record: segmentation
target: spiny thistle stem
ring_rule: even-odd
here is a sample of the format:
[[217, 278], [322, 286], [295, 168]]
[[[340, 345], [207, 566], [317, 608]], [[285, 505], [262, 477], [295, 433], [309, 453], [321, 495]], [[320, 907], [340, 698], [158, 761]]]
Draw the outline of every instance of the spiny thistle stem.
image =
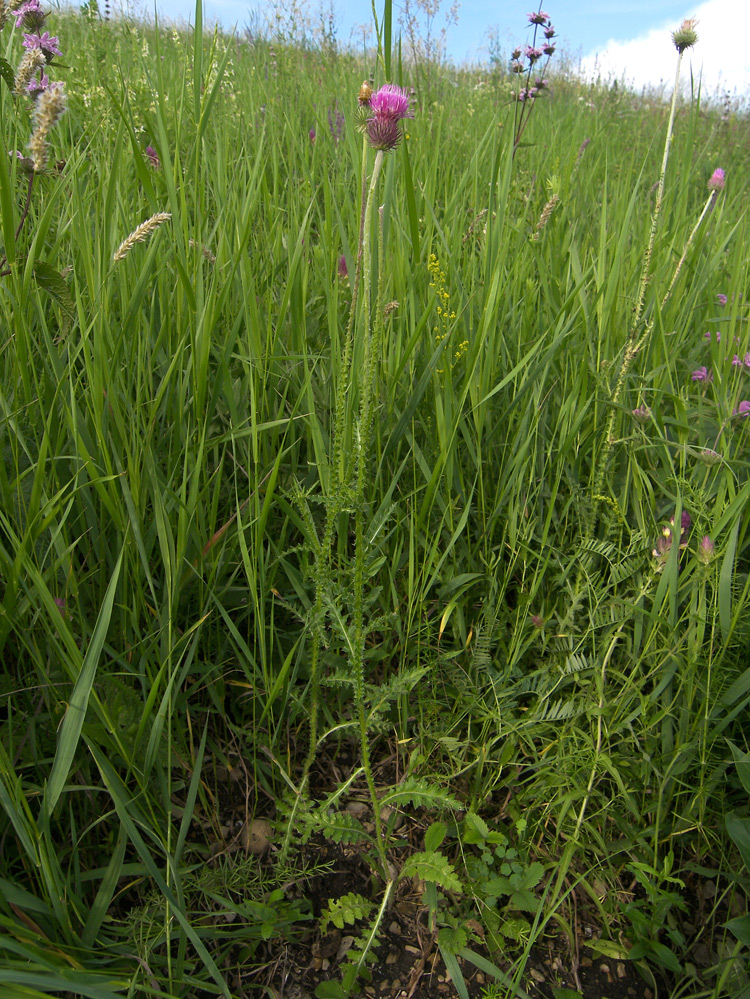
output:
[[322, 536], [315, 551], [313, 572], [316, 597], [311, 620], [310, 680], [308, 689], [310, 698], [308, 749], [303, 765], [299, 792], [304, 794], [317, 750], [320, 673], [320, 650], [323, 640], [324, 596], [330, 571], [330, 560], [336, 519], [343, 506], [349, 478], [344, 465], [344, 450], [347, 389], [354, 375], [351, 371], [355, 321], [362, 270], [363, 247], [367, 198], [367, 159], [368, 141], [363, 137], [362, 190], [357, 255], [351, 302], [340, 369], [340, 376], [336, 391], [330, 469], [329, 493]]

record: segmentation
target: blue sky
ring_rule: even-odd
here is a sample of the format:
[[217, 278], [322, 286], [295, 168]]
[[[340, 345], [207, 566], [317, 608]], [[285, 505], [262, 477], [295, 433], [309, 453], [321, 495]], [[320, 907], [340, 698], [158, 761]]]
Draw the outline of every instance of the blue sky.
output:
[[[699, 44], [690, 53], [693, 72], [703, 74], [704, 87], [711, 93], [726, 89], [746, 96], [750, 91], [750, 44], [736, 45], [733, 40], [750, 38], [750, 4], [745, 0], [706, 0], [692, 5], [681, 0], [544, 0], [544, 10], [550, 14], [558, 35], [559, 48], [590, 73], [624, 78], [637, 86], [671, 81], [675, 61], [669, 33], [686, 17], [698, 17]], [[526, 28], [528, 11], [539, 8], [527, 0], [506, 0], [500, 3], [483, 0], [463, 0], [458, 11], [458, 24], [449, 28], [448, 53], [457, 62], [487, 59], [489, 33], [494, 32], [505, 52], [517, 44], [530, 40], [530, 33]], [[235, 23], [242, 29], [254, 10], [257, 16], [272, 8], [268, 0], [204, 0], [205, 16], [230, 29]], [[371, 4], [366, 0], [334, 0], [339, 40], [346, 41], [360, 24], [371, 22]], [[157, 0], [157, 8], [164, 17], [187, 21], [193, 19], [194, 0]], [[295, 0], [315, 17], [320, 7], [320, 0]], [[439, 29], [444, 20], [440, 14], [434, 22]], [[449, 7], [451, 0], [442, 0], [443, 11]], [[376, 0], [377, 9], [382, 9], [382, 0]], [[394, 0], [394, 14], [401, 6]]]

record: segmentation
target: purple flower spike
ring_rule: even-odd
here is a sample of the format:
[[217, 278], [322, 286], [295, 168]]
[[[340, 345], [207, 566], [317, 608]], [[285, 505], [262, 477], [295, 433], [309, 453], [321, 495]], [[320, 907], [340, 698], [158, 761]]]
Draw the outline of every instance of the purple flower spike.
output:
[[308, 131], [308, 136], [311, 143], [314, 144], [316, 140], [316, 131], [314, 128], [310, 128], [309, 133]]
[[341, 255], [338, 262], [338, 266], [337, 271], [339, 278], [344, 279], [348, 277], [348, 270], [345, 255]]
[[41, 36], [37, 34], [24, 34], [22, 44], [26, 48], [30, 50], [41, 49], [49, 61], [54, 56], [61, 56], [62, 54], [59, 48], [59, 38], [55, 36], [51, 36], [49, 32], [44, 32]]
[[411, 99], [407, 91], [393, 84], [385, 84], [377, 92], [372, 95], [370, 102], [370, 107], [376, 117], [383, 117], [392, 118], [397, 121], [406, 118], [414, 118], [413, 113], [410, 108]]
[[149, 160], [151, 166], [157, 169], [160, 167], [160, 161], [156, 150], [150, 145], [145, 148], [145, 153]]
[[712, 373], [708, 371], [707, 366], [701, 366], [701, 367], [693, 371], [690, 379], [695, 382], [707, 382], [712, 380]]
[[716, 296], [717, 302], [719, 305], [723, 307], [727, 305], [728, 299], [727, 295], [719, 292]]
[[39, 4], [38, 0], [27, 0], [23, 4], [14, 11], [12, 15], [16, 17], [16, 29], [23, 26], [30, 27], [35, 27], [42, 24], [45, 16]]
[[713, 173], [708, 182], [708, 187], [709, 191], [719, 191], [723, 189], [725, 185], [725, 171], [718, 167]]
[[27, 86], [27, 91], [30, 95], [35, 96], [49, 88], [50, 84], [49, 76], [42, 72], [41, 77], [32, 79]]

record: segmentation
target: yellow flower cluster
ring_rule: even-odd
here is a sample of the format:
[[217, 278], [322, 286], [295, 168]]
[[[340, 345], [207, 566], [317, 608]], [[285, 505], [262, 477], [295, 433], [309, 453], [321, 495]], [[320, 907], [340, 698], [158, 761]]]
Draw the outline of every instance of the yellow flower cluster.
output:
[[[440, 343], [449, 335], [452, 325], [456, 318], [456, 314], [450, 305], [450, 296], [446, 288], [446, 273], [441, 267], [436, 255], [432, 252], [428, 259], [428, 269], [430, 276], [430, 287], [435, 289], [437, 297], [437, 322], [433, 328], [436, 343]], [[468, 341], [462, 341], [455, 352], [453, 364], [461, 358], [468, 348]]]

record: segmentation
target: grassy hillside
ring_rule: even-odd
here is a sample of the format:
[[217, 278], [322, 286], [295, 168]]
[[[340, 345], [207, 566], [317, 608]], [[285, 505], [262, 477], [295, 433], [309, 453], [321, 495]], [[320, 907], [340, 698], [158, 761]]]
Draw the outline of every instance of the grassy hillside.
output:
[[[746, 119], [702, 107], [699, 93], [676, 106], [572, 78], [549, 61], [541, 94], [517, 101], [524, 75], [401, 62], [387, 2], [377, 48], [368, 61], [335, 47], [206, 31], [180, 30], [72, 12], [2, 30], [0, 344], [0, 986], [4, 998], [289, 995], [292, 984], [328, 997], [357, 993], [393, 942], [393, 921], [424, 926], [424, 961], [438, 956], [458, 995], [590, 997], [579, 973], [585, 953], [638, 971], [653, 996], [747, 996], [750, 753], [749, 473], [750, 381]], [[407, 117], [367, 105], [366, 81], [402, 85]], [[18, 85], [25, 30], [60, 38]], [[542, 984], [529, 970], [545, 948], [561, 956]], [[46, 74], [63, 89], [31, 97], [25, 84]], [[341, 931], [352, 940], [326, 957], [320, 940]], [[667, 46], [664, 75], [671, 76], [679, 53]]]

